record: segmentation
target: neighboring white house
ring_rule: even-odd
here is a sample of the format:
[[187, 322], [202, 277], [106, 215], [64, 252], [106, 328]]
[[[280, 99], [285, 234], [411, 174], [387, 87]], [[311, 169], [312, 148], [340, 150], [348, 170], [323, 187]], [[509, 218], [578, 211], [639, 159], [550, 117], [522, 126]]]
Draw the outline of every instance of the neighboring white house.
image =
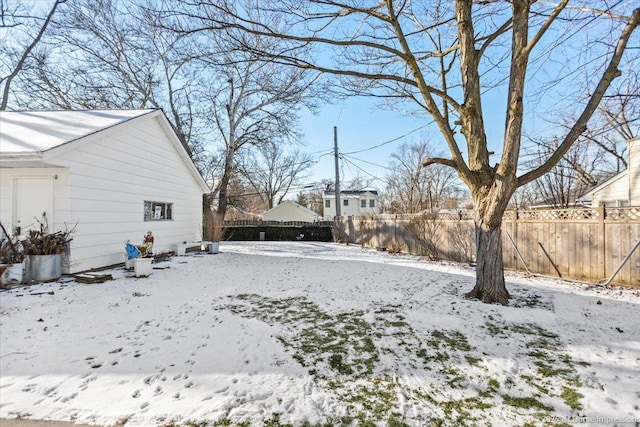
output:
[[152, 231], [155, 239], [154, 253], [173, 250], [173, 244], [187, 240], [202, 239], [202, 195], [209, 190], [162, 111], [158, 109], [136, 110], [17, 112], [0, 112], [0, 220], [8, 231], [22, 228], [22, 233], [34, 226], [44, 213], [51, 232], [76, 227], [63, 272], [72, 273], [124, 262], [124, 247], [127, 240], [140, 245], [147, 231]]
[[[381, 212], [380, 207], [380, 197], [377, 190], [369, 189], [364, 190], [350, 191], [340, 191], [341, 216], [359, 216], [379, 214]], [[325, 220], [332, 220], [336, 214], [336, 202], [335, 191], [325, 191], [323, 195], [323, 216]]]
[[640, 139], [635, 139], [628, 142], [628, 156], [627, 169], [601, 184], [579, 198], [578, 201], [586, 203], [590, 202], [593, 207], [603, 204], [606, 206], [640, 206]]
[[265, 221], [284, 221], [282, 222], [290, 221], [313, 222], [319, 220], [319, 214], [299, 204], [292, 201], [284, 201], [284, 202], [273, 208], [265, 212], [262, 216]]

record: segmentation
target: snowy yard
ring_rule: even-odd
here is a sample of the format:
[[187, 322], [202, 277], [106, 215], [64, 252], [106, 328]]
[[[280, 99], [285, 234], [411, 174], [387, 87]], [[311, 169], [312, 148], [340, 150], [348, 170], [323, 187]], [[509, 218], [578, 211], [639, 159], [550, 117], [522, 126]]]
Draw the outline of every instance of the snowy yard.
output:
[[123, 269], [110, 270], [116, 280], [101, 284], [53, 283], [0, 292], [0, 416], [73, 421], [93, 424], [158, 425], [341, 425], [602, 425], [638, 425], [640, 412], [640, 290], [591, 288], [585, 285], [507, 274], [511, 306], [487, 305], [462, 298], [474, 286], [472, 268], [331, 243], [224, 242], [220, 254], [174, 257], [149, 277], [137, 279]]

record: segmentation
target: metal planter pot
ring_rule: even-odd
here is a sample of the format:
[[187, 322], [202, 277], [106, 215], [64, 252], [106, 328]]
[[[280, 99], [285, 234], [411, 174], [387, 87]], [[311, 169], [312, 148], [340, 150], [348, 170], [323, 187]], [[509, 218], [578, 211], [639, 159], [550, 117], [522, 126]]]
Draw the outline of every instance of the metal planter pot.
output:
[[62, 274], [62, 255], [58, 254], [54, 254], [50, 255], [26, 255], [26, 266], [25, 275], [27, 281], [33, 280], [34, 281], [50, 281], [59, 279]]

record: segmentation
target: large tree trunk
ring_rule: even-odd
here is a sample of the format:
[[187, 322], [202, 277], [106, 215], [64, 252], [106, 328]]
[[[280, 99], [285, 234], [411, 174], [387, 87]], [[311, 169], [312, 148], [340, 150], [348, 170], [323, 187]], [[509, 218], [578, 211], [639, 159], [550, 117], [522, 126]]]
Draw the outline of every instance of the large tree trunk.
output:
[[501, 228], [503, 216], [510, 198], [514, 190], [514, 184], [507, 181], [488, 187], [479, 188], [473, 191], [476, 252], [476, 284], [472, 291], [468, 293], [466, 297], [480, 300], [486, 303], [494, 303], [507, 304], [510, 297], [505, 285], [502, 247]]
[[490, 221], [488, 222], [481, 218], [476, 218], [475, 223], [475, 236], [477, 252], [476, 257], [476, 284], [472, 291], [465, 295], [469, 298], [478, 299], [486, 303], [494, 303], [507, 304], [510, 297], [505, 285], [503, 262], [501, 231], [501, 224], [496, 224]]

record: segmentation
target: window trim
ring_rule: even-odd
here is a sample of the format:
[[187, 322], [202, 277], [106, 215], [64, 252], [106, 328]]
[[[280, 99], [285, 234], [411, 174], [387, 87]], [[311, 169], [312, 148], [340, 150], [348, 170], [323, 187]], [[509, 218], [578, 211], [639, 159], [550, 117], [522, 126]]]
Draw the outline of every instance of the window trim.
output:
[[143, 217], [145, 222], [166, 221], [173, 221], [174, 214], [174, 203], [170, 202], [163, 202], [147, 200], [144, 200], [143, 207]]

